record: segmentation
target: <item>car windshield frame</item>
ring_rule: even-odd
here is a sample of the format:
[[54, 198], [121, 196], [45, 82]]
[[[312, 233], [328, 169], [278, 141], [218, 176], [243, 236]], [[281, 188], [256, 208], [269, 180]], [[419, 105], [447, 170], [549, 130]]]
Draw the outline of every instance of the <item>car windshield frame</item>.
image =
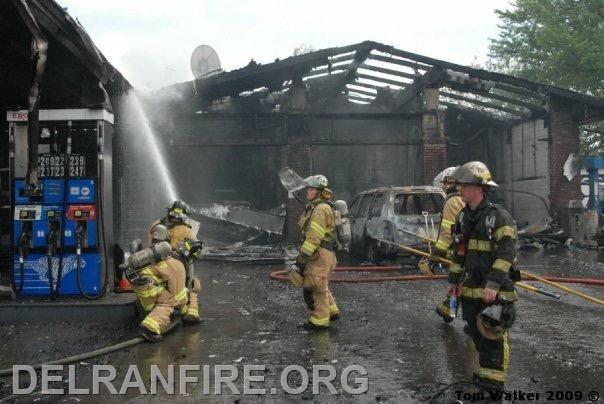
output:
[[[399, 192], [394, 194], [393, 205], [393, 211], [395, 216], [414, 215], [421, 215], [424, 210], [430, 214], [438, 214], [442, 212], [444, 202], [444, 198], [441, 194], [433, 192], [415, 192], [411, 193], [407, 192]], [[416, 207], [410, 214], [408, 204], [411, 199]], [[426, 209], [425, 200], [426, 197], [430, 198], [431, 209]], [[402, 206], [397, 201], [402, 197], [404, 198]]]

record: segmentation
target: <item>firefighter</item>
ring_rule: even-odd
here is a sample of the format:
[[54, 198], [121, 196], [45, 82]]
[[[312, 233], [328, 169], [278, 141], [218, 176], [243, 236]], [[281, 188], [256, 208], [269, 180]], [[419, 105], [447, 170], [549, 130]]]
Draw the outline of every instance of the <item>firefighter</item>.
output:
[[514, 303], [517, 299], [514, 283], [518, 278], [518, 271], [513, 268], [516, 257], [515, 243], [517, 236], [515, 225], [510, 215], [503, 207], [491, 203], [486, 194], [487, 189], [499, 187], [493, 180], [486, 165], [476, 160], [462, 166], [455, 172], [454, 179], [459, 188], [461, 199], [467, 204], [458, 216], [453, 230], [454, 248], [448, 277], [449, 283], [448, 294], [455, 294], [460, 297], [463, 319], [467, 322], [469, 334], [478, 353], [479, 371], [474, 375], [480, 389], [485, 392], [499, 391], [503, 390], [508, 368], [510, 351], [508, 343], [508, 330], [515, 320], [515, 310]]
[[311, 313], [308, 322], [303, 326], [308, 329], [324, 329], [329, 327], [331, 321], [338, 320], [340, 313], [329, 287], [329, 279], [336, 266], [337, 261], [334, 251], [334, 243], [335, 221], [334, 210], [331, 200], [332, 193], [328, 186], [328, 179], [322, 175], [314, 175], [305, 179], [307, 204], [304, 212], [298, 222], [302, 232], [302, 242], [298, 256], [290, 274], [290, 278], [293, 284], [302, 286], [304, 299]]
[[[465, 204], [460, 197], [458, 188], [453, 177], [455, 170], [459, 167], [449, 167], [437, 175], [434, 180], [434, 186], [442, 188], [446, 195], [445, 201], [441, 215], [441, 221], [437, 239], [433, 251], [434, 255], [446, 258], [451, 260], [452, 254], [452, 244], [451, 229], [460, 211], [464, 208]], [[443, 318], [444, 322], [449, 322], [453, 321], [450, 311], [450, 296], [447, 296], [441, 305], [436, 307], [436, 313]], [[425, 273], [429, 272], [432, 273], [430, 261], [423, 258], [420, 262], [420, 270]]]
[[[197, 237], [193, 232], [191, 226], [188, 221], [188, 216], [189, 206], [184, 202], [176, 199], [171, 206], [167, 208], [167, 216], [152, 223], [151, 228], [158, 224], [162, 224], [168, 229], [169, 235], [169, 241], [173, 249], [177, 250], [178, 246], [186, 242], [198, 242]], [[183, 322], [186, 324], [195, 324], [201, 322], [198, 304], [198, 295], [201, 290], [201, 280], [197, 277], [193, 277], [189, 279], [189, 271], [186, 271], [187, 277], [186, 285], [189, 287], [188, 304], [183, 309]], [[193, 264], [185, 260], [186, 269], [190, 269], [186, 266]], [[148, 237], [151, 239], [151, 229]]]
[[[180, 254], [170, 250], [167, 243], [162, 243], [166, 246], [168, 253], [165, 258], [145, 267], [137, 273], [137, 277], [132, 280], [132, 287], [142, 307], [147, 314], [140, 324], [139, 332], [147, 341], [156, 342], [163, 340], [162, 334], [166, 332], [171, 323], [171, 317], [175, 309], [181, 309], [187, 306], [187, 291], [185, 285], [185, 269]], [[168, 230], [162, 225], [155, 225], [152, 230], [152, 247], [160, 244], [168, 239]]]

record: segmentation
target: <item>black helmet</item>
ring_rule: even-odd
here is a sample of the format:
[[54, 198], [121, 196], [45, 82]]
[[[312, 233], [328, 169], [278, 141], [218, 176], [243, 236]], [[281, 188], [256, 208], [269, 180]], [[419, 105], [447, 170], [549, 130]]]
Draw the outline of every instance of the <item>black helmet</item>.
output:
[[168, 212], [168, 217], [173, 218], [182, 219], [186, 219], [188, 214], [189, 209], [188, 205], [184, 202], [180, 200], [175, 200], [170, 207], [167, 208]]

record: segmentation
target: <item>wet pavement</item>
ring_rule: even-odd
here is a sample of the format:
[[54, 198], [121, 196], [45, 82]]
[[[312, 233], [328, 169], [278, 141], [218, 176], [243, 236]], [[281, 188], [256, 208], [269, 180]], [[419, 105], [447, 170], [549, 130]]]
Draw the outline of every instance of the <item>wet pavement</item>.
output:
[[[118, 390], [129, 365], [137, 364], [143, 380], [148, 380], [151, 366], [157, 364], [165, 375], [169, 365], [236, 365], [241, 373], [245, 365], [266, 365], [265, 381], [251, 386], [267, 388], [269, 395], [263, 396], [226, 394], [220, 395], [204, 394], [216, 392], [212, 383], [190, 384], [186, 396], [169, 396], [161, 388], [159, 394], [143, 396], [135, 389], [130, 388], [125, 396], [113, 397], [102, 386], [100, 396], [78, 396], [77, 400], [88, 402], [112, 402], [127, 400], [135, 402], [184, 400], [194, 402], [240, 402], [314, 400], [320, 402], [380, 401], [403, 402], [423, 401], [450, 382], [470, 379], [472, 371], [465, 357], [467, 340], [459, 320], [447, 325], [435, 314], [433, 308], [444, 295], [445, 281], [396, 282], [357, 284], [334, 283], [331, 287], [343, 314], [329, 331], [309, 332], [299, 327], [306, 319], [307, 313], [300, 290], [268, 278], [268, 273], [281, 267], [234, 263], [204, 262], [195, 266], [202, 279], [201, 313], [205, 320], [201, 326], [176, 328], [159, 344], [144, 343], [120, 352], [78, 363], [76, 369], [78, 387], [91, 387], [92, 365], [109, 364], [118, 368]], [[586, 403], [588, 391], [604, 391], [604, 308], [548, 287], [563, 296], [560, 301], [523, 291], [518, 306], [518, 318], [511, 332], [511, 360], [507, 388], [527, 392], [542, 392], [542, 402], [546, 399], [546, 391], [582, 391]], [[0, 367], [41, 362], [91, 350], [136, 337], [136, 324], [104, 324], [88, 323], [25, 324], [1, 327]], [[534, 254], [522, 254], [519, 261], [520, 266], [539, 274], [580, 277], [598, 277], [603, 273], [604, 265], [596, 261], [597, 253], [593, 251], [544, 250]], [[280, 382], [281, 372], [287, 365], [300, 365], [311, 373], [313, 365], [332, 364], [338, 372], [334, 385], [339, 395], [330, 395], [324, 386], [319, 395], [313, 395], [310, 387], [298, 395], [284, 393]], [[349, 365], [361, 365], [367, 370], [368, 390], [360, 396], [347, 393], [340, 382], [340, 373]], [[568, 286], [603, 299], [604, 291], [601, 287], [566, 284]], [[11, 402], [11, 378], [0, 379], [0, 396]], [[296, 372], [290, 374], [289, 385], [293, 387], [301, 383]], [[73, 401], [74, 397], [52, 396], [52, 401]], [[27, 398], [44, 400], [44, 396], [36, 392]], [[241, 376], [234, 384], [243, 392], [243, 381]], [[415, 274], [417, 270], [409, 267], [400, 273]], [[277, 387], [275, 394], [270, 394], [270, 387]]]

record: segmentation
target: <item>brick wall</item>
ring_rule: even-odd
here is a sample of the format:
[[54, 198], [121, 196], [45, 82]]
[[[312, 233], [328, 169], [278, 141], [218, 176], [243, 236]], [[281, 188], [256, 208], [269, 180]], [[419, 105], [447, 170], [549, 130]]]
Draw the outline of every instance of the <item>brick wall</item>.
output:
[[422, 150], [423, 176], [425, 185], [431, 185], [434, 178], [437, 174], [446, 168], [447, 157], [445, 140], [443, 139], [430, 140], [422, 139]]
[[548, 110], [550, 117], [549, 133], [550, 137], [549, 165], [550, 179], [550, 193], [549, 198], [552, 211], [555, 220], [567, 230], [568, 224], [568, 202], [571, 200], [576, 200], [580, 199], [580, 179], [577, 175], [570, 183], [563, 174], [563, 167], [567, 158], [570, 153], [579, 153], [580, 148], [578, 124], [572, 117], [572, 110], [571, 106], [554, 97], [548, 97]]
[[444, 128], [444, 120], [439, 114], [437, 110], [439, 97], [439, 88], [426, 88], [423, 90], [424, 108], [424, 114], [422, 118], [422, 136], [421, 134], [422, 144], [421, 149], [424, 184], [431, 185], [434, 178], [437, 174], [446, 168], [447, 160], [446, 145], [443, 128]]

